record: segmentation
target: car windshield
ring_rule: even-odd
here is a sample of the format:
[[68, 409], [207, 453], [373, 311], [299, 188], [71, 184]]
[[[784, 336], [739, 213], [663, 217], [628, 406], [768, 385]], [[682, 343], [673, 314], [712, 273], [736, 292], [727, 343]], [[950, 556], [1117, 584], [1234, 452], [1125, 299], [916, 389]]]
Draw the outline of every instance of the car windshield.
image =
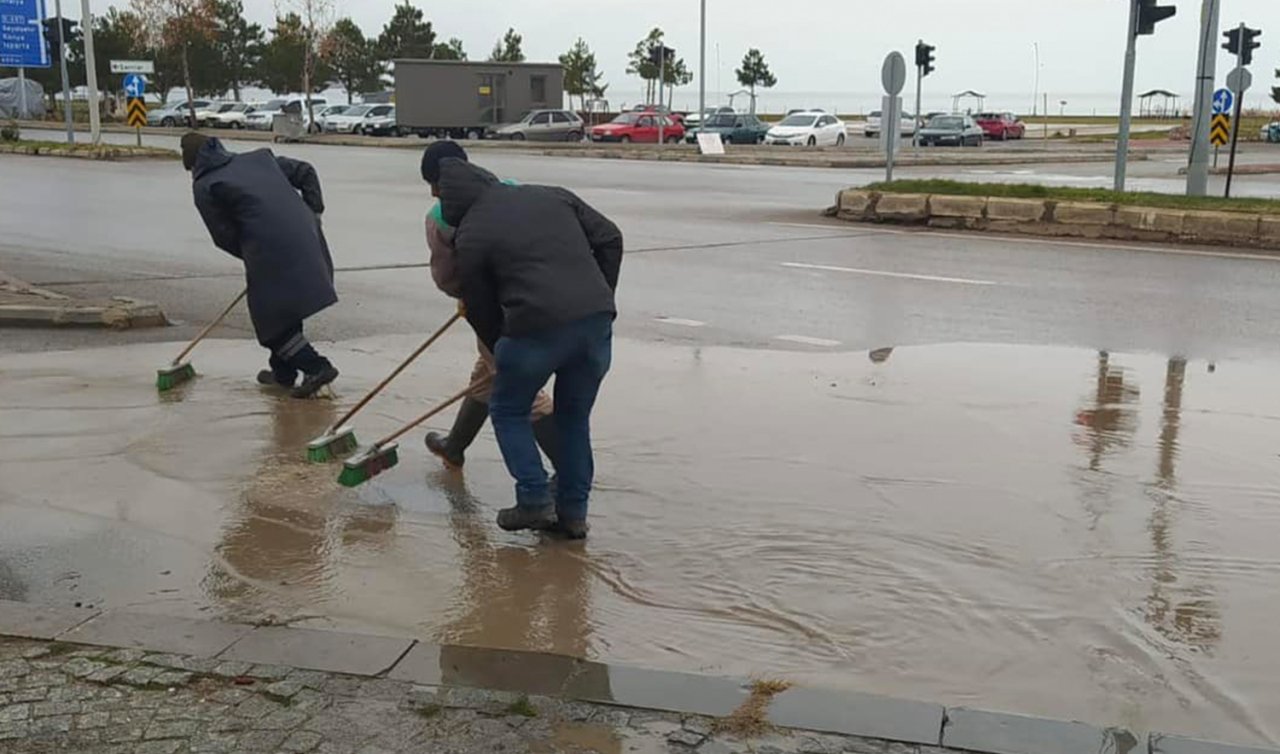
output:
[[882, 118], [882, 111], [873, 111], [869, 113], [869, 118]]
[[224, 104], [218, 107], [217, 112], [222, 113], [229, 112], [235, 110], [238, 106], [232, 102], [231, 104]]
[[337, 115], [346, 113], [350, 108], [351, 106], [341, 105], [339, 106], [334, 106], [326, 108], [326, 113], [329, 115]]
[[963, 128], [964, 124], [963, 118], [952, 116], [940, 116], [933, 119], [929, 124], [929, 128], [956, 130]]
[[287, 104], [287, 100], [281, 99], [269, 101], [257, 109], [257, 112], [275, 112], [280, 110]]
[[720, 114], [709, 119], [708, 124], [709, 127], [733, 127], [736, 119], [734, 115]]
[[796, 114], [788, 117], [782, 120], [778, 125], [784, 127], [812, 127], [817, 120], [817, 116], [809, 114]]
[[638, 122], [640, 114], [636, 113], [624, 113], [615, 118], [611, 123], [630, 125]]
[[973, 117], [976, 121], [991, 121], [1000, 120], [1002, 116], [996, 113], [981, 113]]
[[374, 106], [368, 105], [361, 105], [352, 108], [344, 113], [344, 115], [360, 117], [364, 115], [372, 110]]

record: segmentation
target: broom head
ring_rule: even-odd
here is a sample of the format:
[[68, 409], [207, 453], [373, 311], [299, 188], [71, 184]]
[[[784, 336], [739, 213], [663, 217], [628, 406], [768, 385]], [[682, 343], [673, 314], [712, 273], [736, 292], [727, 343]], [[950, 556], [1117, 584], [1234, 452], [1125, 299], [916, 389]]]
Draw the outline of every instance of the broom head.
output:
[[174, 365], [157, 370], [156, 387], [161, 392], [165, 392], [193, 379], [195, 375], [194, 368], [190, 362]]
[[324, 463], [348, 455], [357, 449], [358, 443], [353, 428], [345, 426], [314, 439], [308, 444], [307, 453], [308, 461], [314, 463]]
[[354, 487], [364, 483], [376, 476], [398, 464], [398, 444], [393, 443], [383, 447], [375, 446], [345, 461], [338, 482], [347, 487]]

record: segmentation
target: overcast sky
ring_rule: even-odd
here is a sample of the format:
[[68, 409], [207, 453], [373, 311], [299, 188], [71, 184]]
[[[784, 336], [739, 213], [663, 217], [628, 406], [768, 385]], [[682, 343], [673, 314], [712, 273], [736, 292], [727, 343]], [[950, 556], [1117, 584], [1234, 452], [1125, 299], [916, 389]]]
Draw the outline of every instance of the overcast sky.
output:
[[[1030, 102], [1034, 82], [1033, 43], [1039, 43], [1042, 64], [1041, 89], [1055, 102], [1075, 94], [1119, 94], [1128, 3], [1120, 0], [708, 0], [708, 88], [716, 88], [716, 49], [719, 45], [723, 89], [736, 88], [732, 73], [748, 47], [761, 48], [779, 81], [778, 88], [796, 92], [879, 91], [879, 66], [886, 52], [896, 49], [908, 55], [919, 37], [937, 46], [938, 69], [927, 86], [949, 92], [972, 88], [1019, 102], [989, 102], [992, 107], [1016, 108]], [[456, 0], [444, 3], [415, 0], [442, 38], [460, 37], [472, 59], [484, 58], [508, 25], [523, 33], [525, 52], [532, 61], [553, 61], [580, 35], [592, 46], [611, 86], [610, 99], [634, 100], [641, 83], [625, 74], [625, 54], [655, 25], [666, 30], [669, 42], [696, 72], [698, 55], [698, 0]], [[1200, 0], [1162, 0], [1178, 7], [1178, 16], [1160, 24], [1156, 35], [1139, 39], [1137, 91], [1164, 87], [1189, 98], [1193, 92]], [[1280, 60], [1280, 0], [1222, 0], [1222, 27], [1241, 23], [1265, 30], [1255, 66], [1255, 95], [1269, 89]], [[375, 36], [390, 17], [395, 0], [336, 0], [339, 15], [349, 15], [371, 36]], [[274, 0], [244, 0], [247, 16], [268, 25], [276, 7]], [[1218, 65], [1220, 82], [1233, 64], [1224, 51]], [[109, 3], [93, 0], [96, 9]]]

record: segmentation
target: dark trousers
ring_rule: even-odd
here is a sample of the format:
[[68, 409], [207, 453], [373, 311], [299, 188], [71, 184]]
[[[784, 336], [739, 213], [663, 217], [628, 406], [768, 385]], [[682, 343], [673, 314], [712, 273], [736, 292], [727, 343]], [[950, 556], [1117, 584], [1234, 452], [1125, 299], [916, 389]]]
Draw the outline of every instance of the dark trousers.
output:
[[300, 322], [287, 330], [262, 344], [271, 351], [269, 364], [278, 381], [282, 383], [292, 383], [296, 378], [299, 371], [305, 374], [316, 374], [328, 366], [330, 362], [318, 353], [306, 338], [303, 332], [303, 323]]
[[506, 466], [515, 480], [517, 506], [540, 507], [551, 504], [548, 477], [536, 444], [530, 416], [535, 398], [554, 373], [555, 377], [553, 414], [560, 445], [555, 504], [560, 519], [578, 521], [586, 518], [594, 471], [590, 434], [590, 416], [601, 384], [610, 367], [613, 315], [606, 313], [588, 317], [533, 336], [500, 338], [494, 350], [496, 375], [490, 400], [490, 416]]

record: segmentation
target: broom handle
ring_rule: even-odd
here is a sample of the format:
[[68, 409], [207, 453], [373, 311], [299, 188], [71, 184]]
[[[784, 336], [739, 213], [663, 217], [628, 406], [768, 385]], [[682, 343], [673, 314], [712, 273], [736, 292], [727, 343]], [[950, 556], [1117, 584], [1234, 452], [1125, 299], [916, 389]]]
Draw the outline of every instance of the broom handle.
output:
[[492, 377], [486, 376], [477, 380], [466, 388], [390, 435], [374, 444], [376, 448], [382, 448], [398, 439], [405, 434], [474, 392], [482, 388], [492, 381]]
[[245, 288], [224, 310], [199, 333], [173, 361], [171, 365], [177, 365], [206, 337], [225, 319], [247, 294], [247, 288]]
[[461, 312], [456, 312], [405, 360], [356, 404], [330, 427], [330, 433], [341, 427], [363, 408], [384, 389], [403, 371], [435, 342], [455, 323], [462, 317]]

